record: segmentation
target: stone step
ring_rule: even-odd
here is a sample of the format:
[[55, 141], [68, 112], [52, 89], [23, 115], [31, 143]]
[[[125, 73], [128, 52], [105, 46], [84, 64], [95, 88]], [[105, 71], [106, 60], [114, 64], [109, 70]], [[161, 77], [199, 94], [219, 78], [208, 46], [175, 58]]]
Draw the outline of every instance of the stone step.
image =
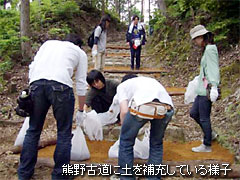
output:
[[129, 66], [130, 68], [131, 63], [129, 62], [105, 62], [105, 66]]
[[150, 74], [161, 73], [159, 74], [163, 73], [167, 73], [169, 71], [165, 70], [140, 70], [142, 69], [138, 70], [135, 70], [121, 69], [120, 70], [116, 69], [104, 69], [104, 72], [111, 73], [118, 73], [116, 74], [125, 73], [129, 73], [144, 74]]
[[[132, 55], [129, 53], [107, 53], [107, 56], [105, 57], [114, 57], [118, 58], [119, 57], [120, 58], [125, 57], [129, 57]], [[145, 55], [141, 55], [141, 57], [145, 57]]]
[[[181, 124], [178, 125], [169, 123], [165, 132], [165, 136], [164, 140], [181, 142], [185, 142], [186, 140], [186, 133], [185, 133], [183, 128], [181, 128]], [[104, 140], [111, 141], [115, 141], [119, 139], [120, 132], [121, 130], [121, 126], [116, 124], [114, 125], [103, 126], [103, 136]], [[142, 139], [144, 135], [145, 131], [145, 129], [148, 129], [150, 125], [150, 123], [148, 123], [144, 125], [144, 127], [139, 130], [138, 137], [140, 139]]]
[[120, 46], [108, 44], [107, 47], [107, 49], [119, 49], [117, 50], [123, 49], [128, 50], [131, 48], [128, 46], [124, 46], [118, 45]]

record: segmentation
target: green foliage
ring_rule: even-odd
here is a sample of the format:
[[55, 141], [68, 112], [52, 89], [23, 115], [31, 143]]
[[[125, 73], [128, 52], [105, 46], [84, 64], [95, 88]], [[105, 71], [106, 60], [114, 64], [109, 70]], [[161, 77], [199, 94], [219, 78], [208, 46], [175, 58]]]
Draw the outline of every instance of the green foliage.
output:
[[[173, 20], [178, 21], [182, 24], [193, 20], [192, 27], [197, 24], [203, 24], [211, 31], [215, 34], [215, 42], [224, 46], [226, 46], [231, 43], [239, 43], [240, 21], [239, 15], [240, 9], [240, 5], [239, 0], [227, 1], [200, 0], [196, 1], [186, 0], [168, 0], [166, 2], [168, 7], [167, 12], [168, 16], [167, 19], [171, 21]], [[166, 23], [158, 9], [154, 14], [153, 20], [151, 20], [150, 24], [154, 24], [154, 30], [161, 29], [163, 25], [166, 25]]]
[[0, 63], [0, 72], [2, 73], [10, 70], [11, 69], [13, 64], [11, 60], [6, 60]]
[[136, 15], [141, 19], [142, 18], [141, 13], [136, 7], [134, 7], [131, 9], [131, 13], [132, 15]]
[[71, 0], [65, 1], [64, 2], [61, 0], [54, 0], [55, 2], [53, 3], [55, 7], [53, 10], [53, 15], [55, 15], [61, 19], [67, 18], [68, 19], [74, 18], [74, 16], [79, 15], [79, 7], [76, 2]]
[[54, 28], [49, 29], [48, 34], [49, 32], [49, 36], [50, 34], [52, 38], [53, 37], [57, 38], [58, 37], [62, 39], [64, 38], [66, 34], [70, 33], [70, 30], [68, 26], [66, 26], [68, 25], [57, 28], [54, 27]]
[[235, 62], [234, 62], [229, 66], [221, 68], [220, 74], [221, 76], [221, 85], [222, 89], [221, 90], [222, 94], [222, 98], [224, 98], [228, 96], [233, 93], [234, 93], [237, 87], [233, 87], [232, 84], [237, 80], [235, 79], [239, 79], [240, 75], [240, 62], [236, 60]]
[[162, 27], [166, 21], [166, 17], [162, 15], [160, 10], [156, 10], [154, 13], [154, 18], [151, 19], [149, 23], [150, 26], [153, 26], [155, 31], [158, 31], [161, 27], [162, 29]]
[[18, 56], [20, 49], [20, 45], [19, 26], [19, 20], [20, 22], [19, 16], [19, 12], [12, 10], [0, 10], [0, 55], [0, 59], [5, 60], [10, 60], [10, 59], [15, 57]]
[[3, 77], [4, 73], [10, 70], [13, 66], [13, 61], [12, 63], [11, 59], [8, 59], [4, 61], [0, 61], [0, 92], [2, 92], [4, 88], [4, 86], [5, 86], [7, 82], [5, 81]]
[[64, 21], [69, 21], [73, 18], [78, 15], [80, 15], [80, 10], [78, 5], [75, 1], [71, 0], [66, 1], [62, 0], [42, 0], [40, 5], [37, 1], [33, 1], [31, 4], [31, 22], [34, 27], [47, 27], [53, 23], [57, 23], [59, 21], [63, 21], [60, 23], [63, 23], [66, 28], [66, 26], [67, 22]]

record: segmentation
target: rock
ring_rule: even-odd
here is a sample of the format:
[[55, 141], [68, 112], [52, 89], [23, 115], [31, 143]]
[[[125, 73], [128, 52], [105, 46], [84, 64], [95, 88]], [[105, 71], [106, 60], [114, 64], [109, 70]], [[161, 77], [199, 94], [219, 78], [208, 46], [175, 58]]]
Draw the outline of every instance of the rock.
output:
[[120, 134], [121, 126], [117, 126], [113, 128], [110, 133], [110, 136], [115, 139], [118, 139]]
[[9, 80], [11, 77], [11, 73], [7, 72], [6, 71], [3, 75], [3, 79], [5, 80]]
[[185, 136], [186, 138], [186, 136], [184, 132], [183, 128], [170, 125], [169, 124], [165, 132], [164, 139], [167, 140], [172, 141], [185, 142], [186, 140]]
[[15, 83], [10, 83], [8, 87], [8, 91], [9, 93], [13, 93], [17, 92], [17, 84]]
[[103, 126], [103, 134], [104, 140], [106, 136], [107, 137], [109, 134], [111, 130], [109, 127], [110, 126]]
[[184, 116], [185, 114], [186, 113], [179, 111], [181, 112], [177, 111], [179, 112], [175, 115], [180, 116]]
[[238, 162], [240, 162], [240, 155], [236, 156], [235, 155], [235, 160]]

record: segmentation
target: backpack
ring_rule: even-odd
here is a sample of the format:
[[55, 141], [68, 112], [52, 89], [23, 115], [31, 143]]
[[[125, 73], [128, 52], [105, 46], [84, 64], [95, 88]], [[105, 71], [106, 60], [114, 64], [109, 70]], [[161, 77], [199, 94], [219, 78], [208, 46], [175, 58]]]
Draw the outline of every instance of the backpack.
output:
[[[92, 33], [91, 34], [88, 38], [88, 45], [92, 50], [92, 48], [94, 44], [94, 35], [95, 29], [99, 26], [95, 26], [95, 27]], [[102, 34], [103, 29], [101, 32]]]

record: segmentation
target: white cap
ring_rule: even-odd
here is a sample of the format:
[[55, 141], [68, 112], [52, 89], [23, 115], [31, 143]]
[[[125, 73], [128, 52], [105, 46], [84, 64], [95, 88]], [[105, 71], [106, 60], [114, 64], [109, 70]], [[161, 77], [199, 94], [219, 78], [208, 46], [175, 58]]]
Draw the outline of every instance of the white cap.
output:
[[200, 36], [201, 36], [209, 32], [210, 31], [206, 30], [206, 28], [202, 25], [198, 25], [196, 26], [190, 30], [190, 35], [192, 39], [192, 40], [197, 37]]

